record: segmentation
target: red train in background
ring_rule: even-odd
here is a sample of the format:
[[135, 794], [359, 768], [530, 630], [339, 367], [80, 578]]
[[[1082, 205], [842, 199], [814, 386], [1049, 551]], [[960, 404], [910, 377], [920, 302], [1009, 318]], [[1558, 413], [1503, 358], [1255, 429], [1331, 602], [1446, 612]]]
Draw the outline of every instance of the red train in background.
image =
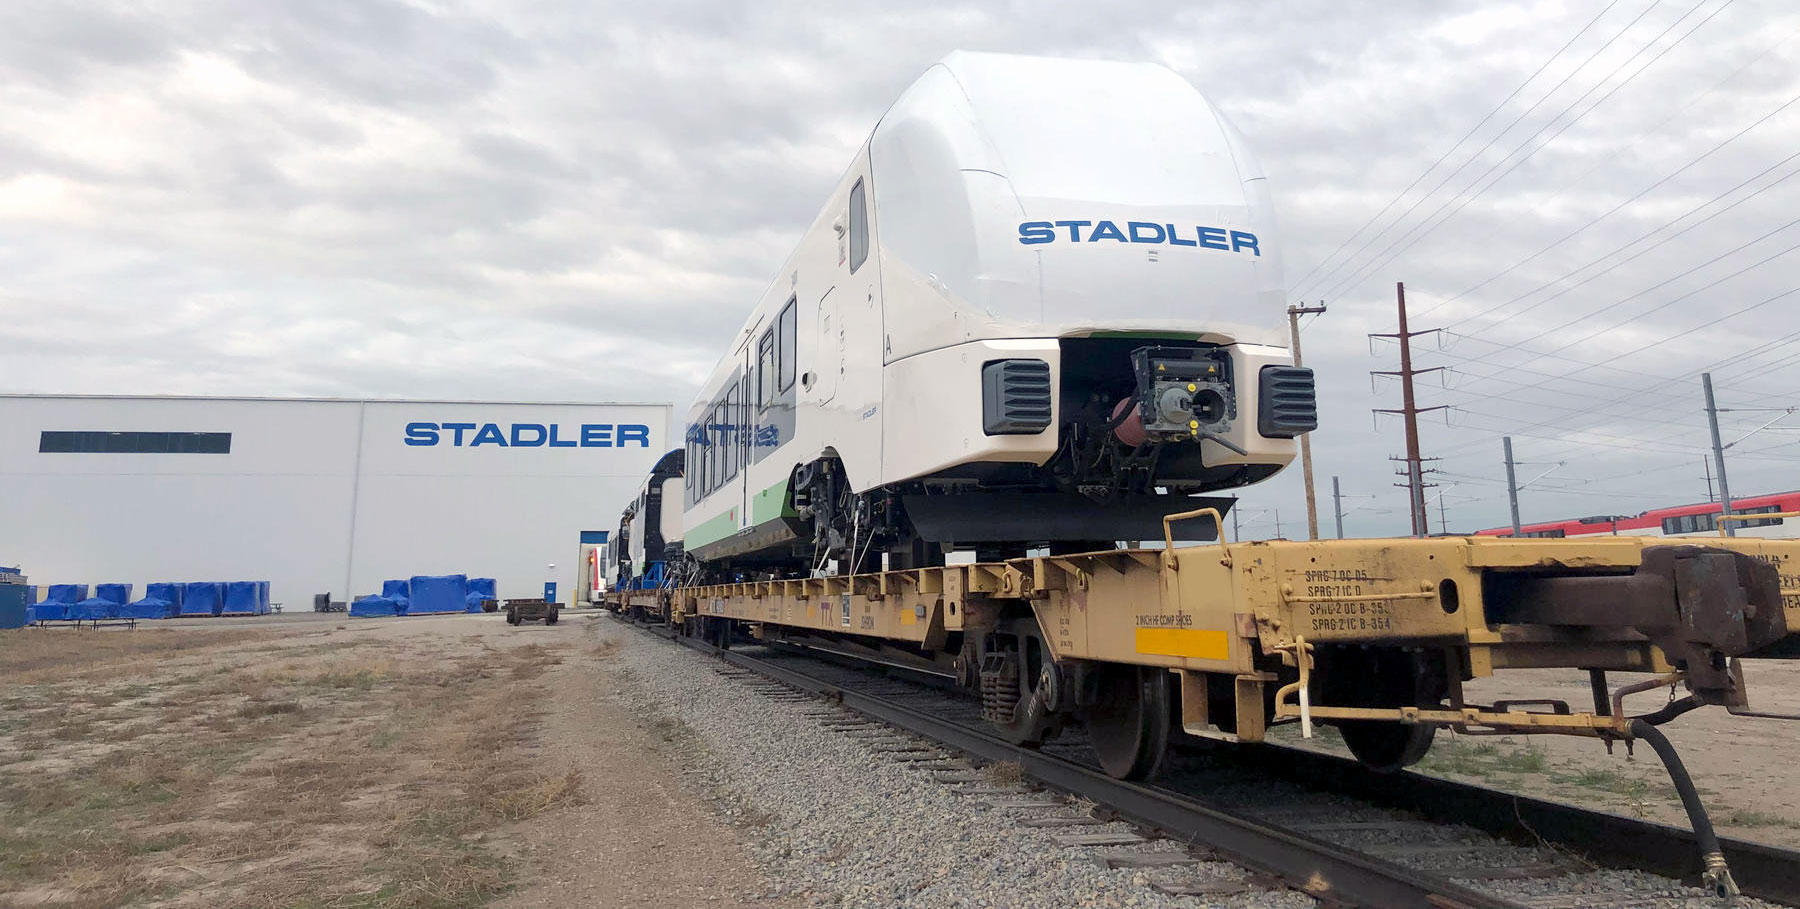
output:
[[[1648, 510], [1637, 515], [1602, 515], [1522, 525], [1518, 537], [1570, 537], [1593, 534], [1664, 536], [1718, 535], [1717, 517], [1723, 512], [1719, 502], [1710, 502]], [[1733, 514], [1750, 515], [1800, 511], [1800, 490], [1734, 499]], [[1800, 536], [1800, 518], [1787, 519], [1775, 517], [1734, 522], [1739, 535], [1769, 538], [1792, 538]], [[1478, 530], [1477, 535], [1508, 537], [1516, 536], [1510, 526]]]

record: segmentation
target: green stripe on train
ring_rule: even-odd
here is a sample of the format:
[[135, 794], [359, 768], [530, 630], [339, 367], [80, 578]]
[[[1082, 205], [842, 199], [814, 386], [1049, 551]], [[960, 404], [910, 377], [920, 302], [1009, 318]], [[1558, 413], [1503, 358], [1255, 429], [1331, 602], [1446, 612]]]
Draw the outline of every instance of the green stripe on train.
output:
[[733, 508], [704, 522], [684, 532], [684, 548], [690, 550], [730, 536], [738, 530], [737, 509]]
[[789, 483], [786, 478], [756, 494], [752, 499], [750, 512], [753, 525], [783, 517], [798, 517], [797, 513], [789, 506], [788, 487]]
[[[787, 478], [752, 496], [750, 512], [752, 527], [783, 517], [799, 517], [789, 504]], [[684, 548], [691, 549], [700, 547], [727, 537], [738, 531], [738, 509], [733, 508], [702, 523], [684, 533]]]

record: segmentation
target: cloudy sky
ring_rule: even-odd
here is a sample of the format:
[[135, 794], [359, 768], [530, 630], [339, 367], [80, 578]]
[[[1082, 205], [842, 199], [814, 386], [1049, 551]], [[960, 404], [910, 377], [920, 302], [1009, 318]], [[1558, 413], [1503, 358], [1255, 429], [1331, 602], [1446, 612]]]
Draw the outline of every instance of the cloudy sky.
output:
[[[1398, 421], [1369, 411], [1398, 405], [1398, 387], [1367, 372], [1395, 367], [1395, 348], [1364, 336], [1393, 329], [1394, 282], [1406, 281], [1415, 327], [1447, 330], [1418, 340], [1422, 404], [1448, 406], [1424, 420], [1423, 439], [1449, 530], [1506, 523], [1500, 437], [1513, 436], [1526, 520], [1609, 514], [1707, 498], [1701, 371], [1714, 373], [1727, 443], [1776, 420], [1727, 452], [1735, 495], [1799, 488], [1800, 378], [1800, 180], [1800, 11], [1779, 0], [1629, 0], [1574, 2], [863, 3], [432, 0], [9, 0], [0, 12], [0, 390], [14, 392], [313, 395], [685, 401], [884, 109], [928, 64], [955, 48], [1159, 61], [1179, 71], [1232, 116], [1259, 154], [1279, 204], [1292, 298], [1331, 307], [1304, 327], [1304, 349], [1322, 382], [1323, 427], [1314, 435], [1325, 534], [1331, 534], [1330, 477], [1341, 475], [1348, 535], [1406, 532], [1406, 499], [1386, 459], [1404, 449]], [[1298, 470], [1245, 494], [1243, 536], [1305, 535]]]

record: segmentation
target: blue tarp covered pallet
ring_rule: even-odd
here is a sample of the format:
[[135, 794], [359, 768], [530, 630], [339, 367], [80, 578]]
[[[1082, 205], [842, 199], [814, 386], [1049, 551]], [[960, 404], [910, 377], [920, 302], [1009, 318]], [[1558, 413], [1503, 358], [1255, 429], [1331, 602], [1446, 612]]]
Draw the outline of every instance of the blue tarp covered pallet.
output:
[[224, 615], [259, 615], [260, 595], [260, 581], [235, 581], [227, 583], [222, 607], [219, 614]]
[[270, 595], [270, 590], [271, 586], [269, 581], [258, 581], [258, 614], [270, 614], [272, 611], [272, 605]]
[[91, 597], [69, 607], [68, 617], [73, 620], [90, 621], [118, 618], [122, 605], [111, 600], [98, 597]]
[[178, 615], [185, 585], [178, 583], [151, 583], [146, 585], [146, 594], [144, 598], [131, 602], [121, 609], [120, 616], [141, 619], [156, 619], [169, 618]]
[[179, 615], [184, 616], [210, 616], [219, 614], [223, 604], [223, 585], [217, 582], [191, 582], [183, 585], [183, 592]]
[[87, 621], [118, 618], [122, 617], [121, 611], [130, 598], [132, 585], [123, 583], [111, 583], [95, 585], [95, 596], [82, 600], [70, 608], [70, 618]]
[[[151, 594], [118, 608], [118, 617], [138, 619], [163, 619], [172, 617], [177, 607], [171, 600]], [[148, 586], [153, 589], [160, 585], [153, 584]]]
[[357, 599], [349, 606], [349, 617], [390, 617], [402, 614], [394, 600], [387, 597], [376, 595], [369, 595]]
[[408, 615], [466, 612], [468, 583], [465, 575], [458, 574], [445, 576], [413, 576], [409, 586], [411, 599], [406, 611]]
[[483, 601], [497, 599], [495, 578], [468, 578], [468, 592], [466, 596], [466, 611], [472, 613], [478, 613], [483, 611]]
[[59, 584], [48, 586], [45, 591], [45, 598], [34, 611], [33, 621], [58, 621], [71, 619], [74, 606], [87, 598], [88, 587], [84, 584]]
[[403, 579], [384, 580], [381, 596], [393, 601], [400, 615], [407, 614], [410, 603], [410, 586], [408, 581]]

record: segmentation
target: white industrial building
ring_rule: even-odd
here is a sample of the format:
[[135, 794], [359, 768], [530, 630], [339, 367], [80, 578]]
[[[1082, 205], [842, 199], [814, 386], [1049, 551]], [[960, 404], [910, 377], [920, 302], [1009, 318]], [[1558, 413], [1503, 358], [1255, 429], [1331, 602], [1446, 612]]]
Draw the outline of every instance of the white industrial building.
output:
[[670, 443], [670, 405], [255, 398], [0, 395], [0, 484], [4, 488], [0, 565], [19, 565], [35, 584], [129, 582], [138, 596], [150, 582], [269, 580], [274, 601], [309, 609], [314, 594], [329, 592], [336, 601], [380, 591], [383, 579], [439, 574], [495, 577], [500, 597], [540, 596], [546, 580], [558, 581], [559, 599], [567, 604], [583, 570], [581, 537], [615, 526], [623, 505]]

